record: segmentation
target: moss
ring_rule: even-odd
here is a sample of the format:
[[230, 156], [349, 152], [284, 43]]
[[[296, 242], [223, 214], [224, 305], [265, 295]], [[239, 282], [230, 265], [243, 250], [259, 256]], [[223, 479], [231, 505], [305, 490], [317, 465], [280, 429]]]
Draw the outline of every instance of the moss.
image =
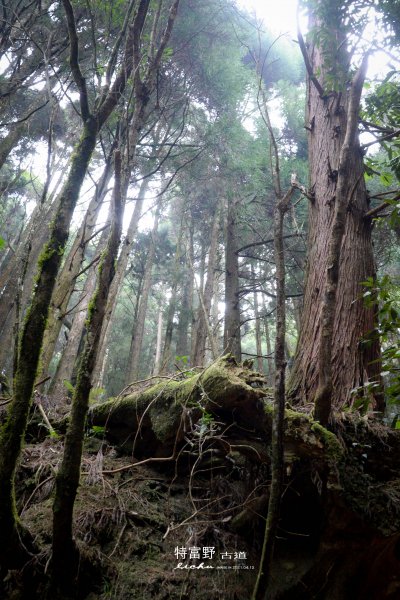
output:
[[96, 307], [98, 295], [98, 289], [96, 289], [96, 290], [89, 302], [87, 310], [87, 317], [85, 323], [86, 329], [89, 326], [94, 313], [96, 311]]
[[[309, 415], [290, 409], [285, 409], [285, 427], [287, 435], [297, 434], [297, 436], [307, 440], [307, 431], [313, 433], [323, 444], [328, 462], [333, 464], [337, 464], [344, 459], [344, 449], [335, 434], [331, 432], [314, 420]], [[264, 409], [266, 414], [271, 418], [274, 411], [273, 405], [265, 405]], [[306, 431], [303, 430], [305, 426]]]
[[195, 420], [201, 417], [202, 412], [206, 411], [213, 415], [227, 412], [231, 414], [235, 413], [235, 417], [247, 427], [256, 425], [259, 429], [263, 427], [262, 411], [258, 401], [264, 394], [263, 390], [248, 385], [258, 376], [230, 361], [229, 356], [221, 358], [204, 371], [184, 380], [177, 381], [173, 380], [159, 382], [149, 388], [117, 400], [94, 406], [91, 411], [92, 420], [94, 424], [106, 426], [108, 431], [120, 429], [123, 438], [136, 430], [139, 423], [144, 429], [151, 430], [157, 440], [163, 444], [175, 439], [185, 412], [184, 408], [191, 411], [191, 418]]
[[344, 449], [335, 434], [331, 432], [317, 422], [311, 420], [311, 429], [319, 438], [323, 442], [325, 449], [327, 453], [327, 457], [332, 463], [337, 464], [344, 459]]
[[57, 251], [54, 245], [55, 241], [52, 237], [44, 246], [38, 260], [38, 270], [39, 274], [42, 269], [45, 262], [52, 258], [52, 257]]

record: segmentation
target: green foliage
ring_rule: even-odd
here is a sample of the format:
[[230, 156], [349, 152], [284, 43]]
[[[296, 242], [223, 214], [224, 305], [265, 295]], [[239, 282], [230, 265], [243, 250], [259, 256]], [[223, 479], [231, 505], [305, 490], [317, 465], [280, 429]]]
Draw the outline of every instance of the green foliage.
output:
[[181, 362], [182, 365], [187, 366], [189, 362], [189, 356], [186, 355], [180, 356], [177, 355], [175, 358], [176, 362]]
[[365, 86], [369, 92], [365, 99], [365, 109], [363, 116], [367, 117], [375, 122], [383, 124], [389, 127], [397, 127], [399, 118], [400, 104], [399, 76], [398, 71], [393, 69], [387, 73], [383, 81], [376, 83], [370, 83]]
[[89, 395], [89, 405], [91, 405], [97, 403], [103, 399], [106, 391], [105, 388], [99, 387], [101, 388], [92, 388]]
[[65, 379], [63, 380], [63, 384], [71, 396], [72, 395], [73, 395], [75, 391], [75, 388], [71, 382]]
[[181, 373], [182, 377], [186, 379], [190, 378], [197, 374], [197, 371], [193, 369], [189, 369], [190, 360], [190, 356], [186, 355], [178, 356], [179, 355], [175, 356], [175, 360], [178, 365], [180, 364], [181, 366], [185, 368], [186, 367], [185, 371]]
[[216, 424], [213, 415], [202, 409], [203, 413], [201, 417], [195, 427], [198, 434], [200, 438], [205, 436], [207, 434], [213, 434], [216, 430]]
[[359, 386], [350, 391], [350, 393], [353, 398], [352, 406], [352, 410], [358, 411], [362, 416], [368, 413], [373, 403], [373, 395], [382, 387], [379, 383], [372, 381], [367, 381], [361, 386]]
[[104, 437], [106, 430], [107, 429], [103, 426], [100, 426], [94, 425], [90, 428], [89, 434], [90, 436], [100, 438], [102, 439]]
[[400, 3], [395, 0], [381, 0], [377, 5], [377, 9], [381, 14], [384, 28], [388, 41], [392, 44], [400, 43]]
[[361, 117], [367, 121], [377, 125], [380, 129], [375, 135], [379, 138], [384, 139], [380, 143], [383, 152], [371, 155], [366, 158], [366, 162], [370, 177], [375, 170], [380, 173], [380, 177], [382, 185], [389, 186], [393, 184], [394, 176], [400, 181], [400, 139], [396, 136], [385, 140], [386, 135], [393, 131], [397, 131], [400, 118], [400, 81], [398, 71], [393, 69], [387, 73], [383, 81], [376, 83], [367, 83], [366, 87], [369, 93], [366, 95]]
[[0, 238], [0, 250], [4, 248], [5, 246], [5, 241], [1, 236]]
[[400, 345], [399, 341], [400, 325], [400, 297], [399, 280], [386, 275], [377, 281], [370, 278], [362, 284], [366, 287], [364, 298], [367, 305], [374, 306], [378, 305], [377, 315], [379, 324], [377, 329], [371, 333], [366, 343], [370, 340], [378, 338], [382, 346], [382, 369], [381, 376], [388, 381], [385, 389], [388, 402], [397, 403], [400, 395]]
[[[189, 73], [193, 95], [210, 110], [220, 111], [236, 105], [242, 99], [249, 84], [249, 75], [243, 63], [243, 58], [246, 52], [246, 48], [239, 43], [236, 32], [243, 30], [242, 23], [232, 5], [225, 0], [217, 3], [212, 0], [205, 0], [195, 3], [180, 3], [179, 16], [174, 28], [171, 45], [178, 50], [174, 55], [173, 59], [180, 68]], [[184, 46], [184, 53], [179, 51]]]

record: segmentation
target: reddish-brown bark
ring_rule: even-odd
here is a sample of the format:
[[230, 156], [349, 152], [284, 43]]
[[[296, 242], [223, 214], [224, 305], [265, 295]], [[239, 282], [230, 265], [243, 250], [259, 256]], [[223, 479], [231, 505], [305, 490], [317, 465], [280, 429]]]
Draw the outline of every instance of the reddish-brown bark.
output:
[[[338, 199], [338, 186], [345, 166], [346, 177], [341, 186], [340, 195], [345, 197], [344, 229], [340, 249], [339, 270], [331, 337], [332, 403], [338, 407], [351, 403], [351, 390], [362, 385], [367, 381], [379, 379], [379, 346], [375, 343], [368, 345], [362, 343], [374, 327], [374, 310], [364, 304], [362, 282], [375, 274], [371, 235], [371, 222], [363, 217], [368, 209], [368, 199], [365, 186], [363, 160], [357, 133], [345, 158], [346, 164], [340, 164], [347, 128], [352, 117], [349, 113], [349, 100], [351, 93], [349, 59], [340, 34], [332, 30], [332, 37], [336, 33], [340, 42], [336, 46], [338, 55], [328, 57], [327, 49], [314, 46], [309, 47], [308, 54], [313, 74], [318, 73], [324, 93], [314, 84], [312, 77], [308, 77], [307, 117], [309, 132], [310, 189], [311, 195], [309, 217], [308, 260], [300, 336], [290, 383], [290, 395], [296, 403], [314, 402], [318, 385], [321, 336], [323, 328], [323, 309], [329, 263], [328, 247], [335, 216], [335, 203]], [[335, 80], [340, 86], [341, 91], [330, 92], [332, 83], [332, 64], [336, 60]], [[381, 401], [378, 397], [375, 404], [381, 409]], [[343, 75], [346, 70], [348, 79]]]

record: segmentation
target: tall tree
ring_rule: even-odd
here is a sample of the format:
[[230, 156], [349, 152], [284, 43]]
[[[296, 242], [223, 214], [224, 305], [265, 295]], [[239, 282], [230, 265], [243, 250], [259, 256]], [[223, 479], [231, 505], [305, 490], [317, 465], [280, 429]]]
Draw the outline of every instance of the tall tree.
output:
[[[345, 4], [335, 1], [320, 0], [315, 3], [310, 19], [310, 33], [307, 46], [299, 32], [299, 40], [307, 70], [307, 122], [310, 166], [308, 260], [300, 334], [290, 384], [290, 395], [297, 402], [313, 402], [318, 398], [317, 415], [326, 423], [332, 404], [339, 407], [349, 403], [351, 390], [370, 381], [379, 381], [379, 346], [377, 342], [364, 344], [366, 337], [375, 327], [374, 308], [364, 304], [362, 282], [375, 275], [375, 269], [371, 237], [372, 223], [366, 215], [369, 208], [368, 194], [365, 187], [363, 158], [357, 129], [362, 85], [365, 75], [367, 56], [363, 57], [355, 75], [353, 69], [349, 35], [355, 22], [353, 3]], [[384, 401], [378, 395], [375, 399], [375, 408], [382, 410]]]
[[107, 302], [107, 298], [115, 271], [115, 263], [118, 251], [122, 227], [121, 176], [121, 159], [119, 151], [115, 152], [115, 180], [113, 198], [113, 215], [110, 234], [106, 248], [102, 256], [99, 272], [97, 287], [88, 306], [87, 333], [84, 349], [81, 357], [77, 381], [73, 395], [71, 415], [65, 440], [63, 458], [56, 477], [56, 490], [53, 507], [52, 581], [51, 586], [55, 597], [68, 598], [72, 596], [79, 567], [79, 552], [73, 538], [73, 509], [79, 483], [85, 422], [88, 409], [92, 375], [100, 336], [101, 326]]
[[237, 220], [238, 196], [233, 197], [232, 194], [228, 194], [227, 203], [227, 213], [225, 235], [225, 310], [224, 333], [224, 350], [233, 354], [239, 362], [241, 359], [240, 315], [239, 280], [239, 273], [237, 237]]
[[[21, 330], [14, 386], [14, 399], [10, 406], [7, 421], [1, 431], [0, 442], [0, 523], [4, 543], [0, 551], [0, 561], [2, 565], [9, 565], [24, 551], [20, 534], [21, 527], [16, 514], [14, 483], [17, 461], [21, 450], [40, 353], [48, 309], [57, 274], [68, 236], [70, 224], [79, 195], [100, 131], [120, 102], [132, 72], [135, 100], [136, 119], [135, 132], [144, 125], [147, 104], [156, 85], [157, 71], [172, 30], [177, 11], [179, 0], [174, 0], [169, 10], [164, 30], [157, 43], [153, 36], [154, 43], [149, 54], [145, 69], [141, 70], [143, 43], [142, 34], [150, 4], [150, 0], [142, 0], [138, 3], [132, 1], [127, 7], [126, 18], [106, 68], [106, 82], [92, 106], [86, 79], [82, 73], [79, 57], [79, 39], [76, 19], [70, 0], [62, 0], [69, 33], [71, 73], [79, 93], [79, 111], [83, 122], [79, 141], [72, 157], [68, 174], [59, 199], [57, 212], [50, 228], [50, 238], [42, 252], [32, 300]], [[117, 60], [123, 45], [120, 67], [116, 69]]]
[[153, 228], [150, 235], [150, 245], [145, 264], [143, 281], [138, 307], [137, 317], [135, 321], [129, 356], [129, 363], [126, 375], [126, 382], [128, 384], [138, 379], [140, 357], [143, 341], [146, 315], [152, 280], [153, 266], [156, 252], [157, 242], [157, 236], [159, 220], [159, 211], [157, 210], [154, 221]]
[[[196, 340], [194, 350], [193, 361], [194, 365], [200, 365], [204, 364], [207, 337], [210, 332], [211, 336], [210, 344], [213, 348], [214, 343], [210, 319], [211, 308], [213, 296], [216, 263], [218, 256], [218, 241], [220, 226], [220, 200], [216, 199], [211, 216], [212, 223], [210, 236], [206, 280], [204, 290], [201, 290], [200, 305], [198, 311], [198, 322]], [[217, 351], [215, 347], [212, 354], [216, 357]]]

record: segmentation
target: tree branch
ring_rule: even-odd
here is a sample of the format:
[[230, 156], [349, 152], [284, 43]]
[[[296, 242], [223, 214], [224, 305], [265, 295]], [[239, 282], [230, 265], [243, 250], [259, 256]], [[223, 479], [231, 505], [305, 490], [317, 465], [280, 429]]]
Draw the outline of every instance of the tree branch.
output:
[[400, 129], [392, 131], [392, 132], [385, 135], [368, 143], [361, 145], [361, 149], [365, 149], [377, 143], [381, 143], [396, 137], [400, 135]]
[[297, 32], [298, 40], [300, 49], [302, 54], [305, 66], [310, 79], [316, 88], [321, 98], [324, 98], [326, 95], [320, 83], [314, 73], [311, 65], [310, 60], [303, 36], [300, 30], [300, 28], [298, 25]]
[[371, 218], [375, 216], [380, 212], [385, 209], [391, 206], [393, 202], [394, 202], [400, 199], [400, 194], [399, 194], [393, 198], [389, 201], [386, 201], [374, 208], [365, 213], [364, 218]]
[[[248, 244], [238, 249], [236, 252], [238, 254], [243, 251], [250, 248], [264, 245], [268, 243], [272, 243], [274, 240], [274, 238], [270, 238], [266, 240], [261, 240], [261, 241]], [[302, 237], [302, 235], [298, 233], [293, 233], [295, 234], [288, 234], [283, 236], [283, 239], [287, 239], [291, 238]]]
[[140, 2], [132, 24], [129, 25], [129, 30], [126, 41], [122, 65], [110, 89], [102, 101], [98, 110], [97, 115], [98, 122], [100, 127], [105, 122], [111, 113], [125, 89], [128, 79], [131, 74], [133, 68], [134, 50], [134, 46], [138, 44], [140, 39], [146, 16], [149, 8], [150, 0], [140, 0]]
[[349, 102], [347, 125], [345, 137], [343, 145], [343, 149], [351, 147], [354, 143], [354, 139], [358, 129], [358, 117], [360, 105], [360, 100], [363, 86], [365, 79], [368, 63], [369, 54], [367, 51], [363, 58], [361, 64], [352, 81]]
[[66, 16], [70, 43], [70, 58], [69, 56], [70, 65], [73, 77], [78, 89], [80, 98], [80, 106], [82, 119], [85, 121], [90, 117], [90, 113], [87, 89], [86, 80], [82, 74], [79, 62], [79, 48], [78, 37], [76, 29], [76, 22], [72, 6], [70, 0], [62, 0]]

